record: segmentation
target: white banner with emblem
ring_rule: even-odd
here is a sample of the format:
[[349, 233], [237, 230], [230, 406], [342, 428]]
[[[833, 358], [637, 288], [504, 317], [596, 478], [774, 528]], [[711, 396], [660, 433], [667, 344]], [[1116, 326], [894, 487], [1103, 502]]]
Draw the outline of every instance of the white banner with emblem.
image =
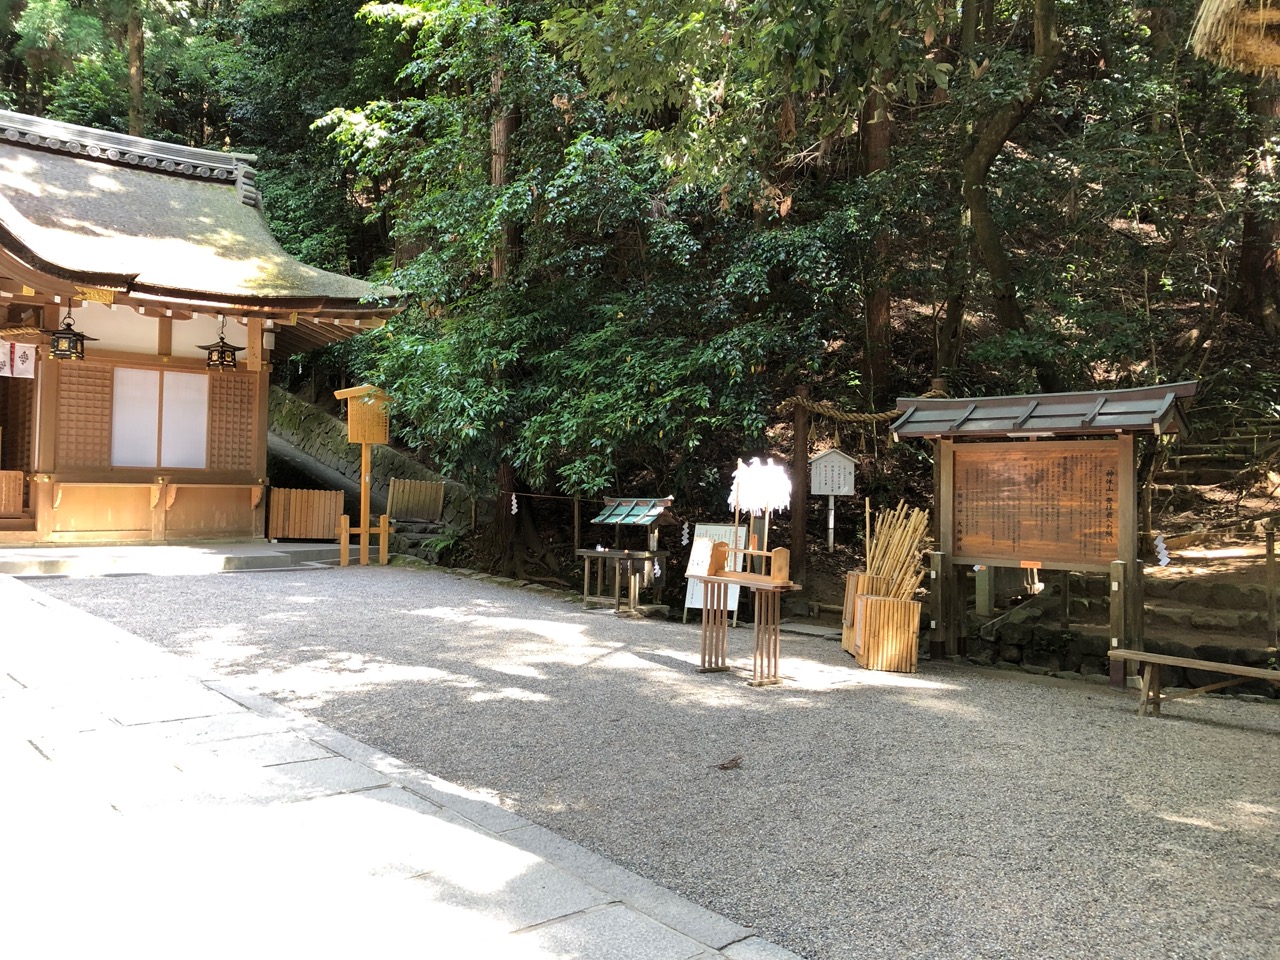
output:
[[34, 378], [35, 374], [37, 355], [36, 349], [33, 345], [21, 343], [11, 343], [7, 341], [0, 341], [0, 376], [24, 378]]

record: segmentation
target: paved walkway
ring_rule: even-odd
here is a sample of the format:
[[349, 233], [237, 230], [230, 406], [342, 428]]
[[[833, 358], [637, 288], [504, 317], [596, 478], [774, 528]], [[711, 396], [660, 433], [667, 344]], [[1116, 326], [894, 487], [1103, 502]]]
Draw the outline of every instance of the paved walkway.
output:
[[121, 950], [130, 957], [343, 956], [412, 950], [428, 957], [660, 960], [783, 960], [795, 955], [501, 808], [228, 681], [198, 681], [178, 657], [11, 578], [0, 574], [0, 755], [5, 893], [0, 954], [25, 958], [85, 956]]

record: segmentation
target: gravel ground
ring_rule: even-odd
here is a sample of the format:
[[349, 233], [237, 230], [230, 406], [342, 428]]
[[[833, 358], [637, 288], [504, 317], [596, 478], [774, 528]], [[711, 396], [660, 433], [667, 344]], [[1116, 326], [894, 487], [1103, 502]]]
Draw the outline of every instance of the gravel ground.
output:
[[1095, 685], [925, 663], [915, 676], [861, 671], [835, 642], [784, 635], [781, 687], [749, 689], [750, 629], [730, 632], [731, 674], [698, 674], [699, 627], [590, 614], [564, 597], [439, 571], [392, 567], [198, 577], [144, 577], [37, 581], [33, 584], [192, 659], [207, 673], [247, 678], [258, 691], [447, 780], [493, 795], [505, 806], [813, 960], [856, 958], [1280, 958], [1280, 707], [1205, 696], [1172, 704], [1161, 719], [1135, 717], [1136, 697]]

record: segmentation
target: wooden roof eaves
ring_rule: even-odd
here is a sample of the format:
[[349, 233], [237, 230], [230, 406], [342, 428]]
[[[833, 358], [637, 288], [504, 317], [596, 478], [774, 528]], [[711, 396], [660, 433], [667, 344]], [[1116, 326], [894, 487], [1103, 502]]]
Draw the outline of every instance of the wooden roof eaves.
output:
[[193, 311], [271, 315], [286, 317], [293, 314], [330, 319], [385, 319], [402, 311], [407, 303], [405, 295], [379, 303], [318, 297], [310, 298], [286, 297], [234, 297], [216, 298], [200, 292], [135, 285], [131, 275], [105, 274], [69, 271], [40, 259], [0, 224], [0, 270], [33, 289], [44, 289], [52, 302], [59, 302], [63, 299], [83, 299], [78, 287], [109, 291], [115, 295], [115, 302], [145, 307], [162, 307]]
[[[1111, 391], [1096, 391], [1038, 395], [937, 399], [899, 398], [898, 405], [905, 413], [892, 424], [893, 437], [986, 439], [1102, 435], [1120, 432], [1159, 434], [1187, 429], [1178, 401], [1195, 395], [1198, 381], [1185, 381], [1178, 383]], [[1071, 415], [1058, 408], [1079, 407], [1086, 404], [1092, 408], [1086, 417], [1074, 413], [1072, 426], [1050, 424]], [[1008, 408], [1033, 403], [1033, 408], [1018, 416], [1009, 416]], [[949, 411], [961, 412], [958, 418], [948, 416]], [[977, 429], [963, 429], [965, 424], [971, 424]], [[1001, 417], [993, 415], [1000, 410], [1005, 411]]]

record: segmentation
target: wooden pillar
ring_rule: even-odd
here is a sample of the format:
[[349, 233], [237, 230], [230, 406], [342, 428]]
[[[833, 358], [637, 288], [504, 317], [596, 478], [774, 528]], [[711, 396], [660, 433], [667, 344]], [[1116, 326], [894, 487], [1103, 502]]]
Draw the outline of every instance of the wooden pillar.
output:
[[[259, 483], [266, 483], [267, 475], [267, 450], [269, 422], [270, 366], [266, 365], [256, 374], [256, 386], [254, 404], [253, 430], [255, 439], [254, 456], [254, 475]], [[265, 536], [265, 529], [257, 535]]]
[[361, 520], [360, 531], [360, 565], [369, 565], [370, 531], [371, 516], [370, 511], [371, 453], [371, 443], [361, 443], [361, 478], [360, 501]]
[[979, 616], [989, 617], [994, 616], [996, 595], [996, 570], [987, 565], [983, 565], [975, 573], [975, 613]]
[[56, 443], [58, 404], [59, 361], [52, 359], [43, 359], [38, 363], [36, 388], [36, 421], [32, 436], [34, 472], [47, 474], [56, 471]]
[[[794, 417], [792, 464], [792, 485], [790, 509], [790, 532], [792, 565], [791, 579], [803, 585], [806, 575], [807, 541], [806, 527], [809, 484], [809, 410], [801, 403], [796, 403], [793, 409]], [[809, 391], [808, 386], [802, 385], [796, 388], [796, 397], [803, 401], [808, 399]]]
[[1277, 594], [1275, 543], [1275, 530], [1268, 529], [1265, 534], [1266, 548], [1266, 589], [1268, 612], [1268, 644], [1273, 654], [1277, 646]]
[[262, 344], [263, 322], [260, 317], [254, 316], [248, 319], [246, 363], [248, 370], [255, 373], [261, 371], [265, 362]]
[[948, 554], [941, 552], [930, 552], [930, 590], [931, 623], [934, 631], [930, 643], [930, 657], [936, 659], [960, 654], [964, 628], [963, 607], [958, 570]]
[[[1115, 561], [1110, 564], [1110, 645], [1112, 649], [1127, 649], [1141, 651], [1144, 647], [1143, 577], [1141, 561]], [[1136, 669], [1133, 661], [1111, 661], [1111, 683], [1120, 687], [1126, 684], [1126, 676], [1133, 675]]]

